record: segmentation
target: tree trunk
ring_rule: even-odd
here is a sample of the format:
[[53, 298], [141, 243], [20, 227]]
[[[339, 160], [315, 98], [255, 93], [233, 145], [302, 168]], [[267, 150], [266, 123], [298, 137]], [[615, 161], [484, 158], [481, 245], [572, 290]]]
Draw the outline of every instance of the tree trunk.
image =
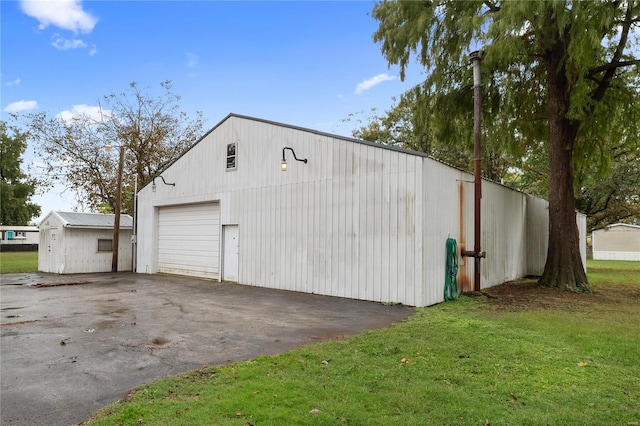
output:
[[578, 124], [569, 120], [567, 116], [569, 105], [569, 85], [563, 64], [567, 45], [560, 40], [549, 52], [545, 59], [547, 68], [548, 90], [550, 154], [549, 193], [549, 229], [548, 252], [544, 272], [540, 279], [540, 283], [565, 290], [576, 291], [590, 291], [580, 252], [580, 245], [576, 217], [573, 183], [572, 157], [574, 144], [579, 128]]

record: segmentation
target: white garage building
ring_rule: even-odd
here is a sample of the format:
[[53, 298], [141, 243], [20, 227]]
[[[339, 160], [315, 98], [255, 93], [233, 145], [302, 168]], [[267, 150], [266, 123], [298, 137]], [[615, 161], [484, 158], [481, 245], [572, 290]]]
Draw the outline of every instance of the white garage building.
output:
[[[383, 302], [396, 302], [423, 307], [443, 301], [447, 237], [456, 238], [459, 249], [473, 249], [473, 176], [418, 153], [231, 113], [138, 193], [138, 227], [137, 272], [178, 274], [238, 282], [242, 284]], [[482, 261], [482, 287], [487, 287], [530, 274], [541, 274], [545, 263], [548, 228], [547, 202], [484, 180], [482, 206], [482, 250], [488, 254]], [[460, 288], [473, 289], [473, 258], [460, 258]], [[581, 236], [585, 242], [585, 216], [578, 215]], [[283, 155], [288, 169], [282, 172]]]

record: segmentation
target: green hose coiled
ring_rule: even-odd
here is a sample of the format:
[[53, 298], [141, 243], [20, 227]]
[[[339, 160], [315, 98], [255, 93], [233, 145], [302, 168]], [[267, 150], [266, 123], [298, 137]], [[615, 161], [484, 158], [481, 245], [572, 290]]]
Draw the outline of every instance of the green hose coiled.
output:
[[444, 299], [445, 301], [457, 299], [459, 295], [459, 292], [457, 280], [457, 275], [459, 266], [458, 263], [458, 257], [457, 244], [456, 239], [448, 238], [446, 242], [446, 264], [444, 294]]

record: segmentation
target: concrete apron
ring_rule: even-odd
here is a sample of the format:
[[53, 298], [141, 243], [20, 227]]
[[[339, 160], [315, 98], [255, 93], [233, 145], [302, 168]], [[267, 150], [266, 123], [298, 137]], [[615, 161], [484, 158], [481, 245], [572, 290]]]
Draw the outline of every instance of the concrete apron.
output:
[[282, 352], [303, 344], [345, 337], [373, 329], [386, 327], [411, 315], [415, 310], [400, 305], [386, 306], [376, 303], [171, 276], [120, 273], [116, 274], [51, 275], [47, 274], [6, 274], [1, 276], [0, 417], [2, 425], [68, 425], [82, 422], [98, 409], [125, 396], [133, 388], [156, 379], [211, 365], [219, 365]]

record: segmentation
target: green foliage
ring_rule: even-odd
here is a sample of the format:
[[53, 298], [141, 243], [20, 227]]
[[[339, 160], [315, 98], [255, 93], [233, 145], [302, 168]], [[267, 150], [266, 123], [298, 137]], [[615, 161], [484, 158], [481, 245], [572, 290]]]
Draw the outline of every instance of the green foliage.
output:
[[[632, 29], [640, 25], [640, 2], [632, 0], [625, 2], [584, 2], [562, 1], [511, 2], [485, 1], [385, 1], [374, 5], [373, 16], [380, 24], [373, 37], [388, 62], [400, 66], [402, 79], [413, 55], [426, 68], [427, 76], [417, 98], [414, 123], [432, 130], [435, 139], [457, 147], [459, 138], [468, 139], [472, 80], [469, 55], [473, 50], [483, 49], [483, 141], [487, 141], [487, 156], [499, 166], [504, 163], [523, 170], [545, 170], [548, 161], [550, 227], [548, 256], [541, 282], [574, 291], [587, 290], [588, 285], [579, 254], [574, 209], [576, 205], [575, 194], [587, 175], [602, 176], [612, 157], [613, 147], [622, 145], [637, 147], [640, 109], [640, 71], [637, 44]], [[534, 175], [528, 179], [542, 191], [547, 190]], [[495, 170], [498, 175], [513, 171], [506, 166]], [[526, 179], [509, 179], [514, 185], [526, 183]]]
[[[575, 167], [595, 164], [600, 167], [608, 165], [610, 151], [605, 148], [608, 141], [620, 142], [627, 135], [638, 135], [638, 124], [638, 61], [628, 47], [620, 57], [614, 56], [621, 37], [616, 35], [630, 26], [624, 21], [628, 17], [637, 23], [640, 6], [631, 1], [627, 11], [624, 4], [583, 2], [436, 2], [402, 1], [377, 3], [372, 14], [381, 23], [374, 36], [389, 63], [400, 65], [402, 79], [413, 54], [429, 73], [423, 87], [411, 91], [416, 100], [413, 124], [432, 131], [436, 140], [446, 142], [456, 148], [461, 147], [460, 140], [472, 140], [472, 79], [468, 56], [473, 49], [484, 48], [485, 56], [482, 64], [484, 77], [483, 112], [484, 141], [493, 155], [503, 156], [510, 166], [519, 167], [520, 160], [531, 163], [533, 153], [546, 148], [548, 140], [547, 80], [548, 70], [542, 58], [550, 42], [551, 25], [556, 25], [570, 34], [565, 58], [571, 98], [567, 118], [582, 123], [576, 146]], [[603, 73], [615, 69], [615, 79], [607, 83]], [[557, 15], [557, 22], [551, 22], [550, 15]]]
[[[0, 123], [0, 225], [28, 225], [29, 221], [40, 214], [40, 206], [31, 202], [31, 198], [35, 193], [37, 182], [25, 175], [21, 169], [22, 157], [27, 145], [26, 136], [15, 129], [9, 129], [4, 121]], [[11, 130], [12, 136], [7, 132]]]
[[587, 215], [587, 227], [589, 232], [606, 227], [608, 225], [616, 223], [637, 223], [640, 219], [640, 148], [635, 152], [622, 152], [614, 157], [611, 167], [604, 176], [596, 178], [592, 175], [586, 175], [585, 181], [577, 196], [577, 208]]
[[640, 336], [637, 332], [640, 305], [631, 296], [640, 292], [640, 263], [634, 263], [624, 274], [626, 281], [622, 284], [615, 264], [594, 263], [594, 271], [603, 272], [602, 279], [594, 280], [595, 293], [576, 295], [572, 303], [566, 303], [553, 291], [549, 298], [524, 308], [519, 303], [505, 310], [493, 310], [491, 299], [462, 297], [458, 300], [419, 310], [408, 320], [387, 329], [368, 332], [348, 340], [311, 345], [276, 356], [263, 356], [251, 361], [206, 368], [146, 385], [131, 393], [127, 400], [104, 408], [88, 425], [136, 424], [155, 425], [296, 425], [419, 425], [430, 424], [595, 425], [628, 424], [638, 421], [640, 401], [640, 368], [637, 359]]
[[0, 252], [0, 274], [13, 273], [26, 273], [37, 272], [38, 264], [38, 251], [30, 251], [28, 252]]
[[[179, 110], [180, 96], [174, 93], [170, 81], [160, 83], [163, 93], [156, 98], [132, 82], [127, 91], [105, 95], [98, 103], [98, 111], [80, 113], [70, 117], [58, 115], [50, 118], [45, 112], [25, 115], [25, 125], [29, 130], [29, 137], [39, 149], [45, 164], [41, 171], [43, 179], [49, 183], [62, 182], [77, 194], [78, 203], [92, 210], [98, 210], [104, 203], [114, 210], [116, 196], [119, 147], [124, 147], [125, 161], [123, 179], [122, 211], [132, 214], [132, 201], [136, 177], [140, 188], [199, 138], [202, 134], [203, 120], [200, 112], [194, 120]], [[115, 147], [110, 153], [104, 148], [108, 145]]]

